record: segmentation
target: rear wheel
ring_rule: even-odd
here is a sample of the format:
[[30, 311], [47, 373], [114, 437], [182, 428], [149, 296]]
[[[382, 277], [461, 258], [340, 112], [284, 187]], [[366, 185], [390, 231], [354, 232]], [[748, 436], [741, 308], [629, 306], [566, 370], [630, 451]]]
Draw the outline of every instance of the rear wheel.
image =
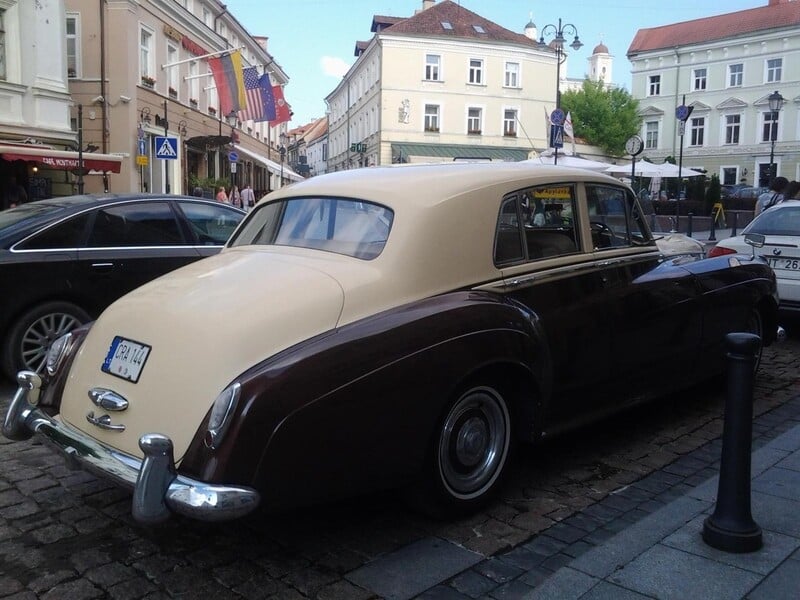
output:
[[28, 310], [12, 327], [4, 345], [2, 366], [4, 374], [13, 380], [17, 372], [24, 369], [40, 372], [44, 369], [47, 353], [54, 340], [90, 320], [90, 316], [81, 308], [68, 302], [49, 302]]
[[499, 389], [490, 385], [470, 386], [452, 402], [439, 426], [429, 454], [429, 471], [427, 481], [414, 497], [416, 506], [434, 517], [443, 517], [472, 512], [487, 502], [497, 487], [507, 464], [511, 445], [511, 415], [505, 398]]
[[759, 368], [763, 351], [763, 323], [760, 312], [756, 309], [753, 309], [749, 316], [745, 325], [744, 331], [758, 336], [762, 341], [756, 353], [754, 365], [754, 372], [757, 372]]

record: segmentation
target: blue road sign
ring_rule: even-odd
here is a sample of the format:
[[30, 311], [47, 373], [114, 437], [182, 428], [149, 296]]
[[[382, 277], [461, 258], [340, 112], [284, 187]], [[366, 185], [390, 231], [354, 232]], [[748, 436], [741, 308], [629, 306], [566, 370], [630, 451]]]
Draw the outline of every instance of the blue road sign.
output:
[[566, 117], [566, 115], [562, 109], [556, 108], [551, 112], [550, 116], [550, 120], [551, 124], [559, 126], [563, 125]]
[[177, 145], [177, 138], [164, 136], [155, 136], [156, 159], [163, 159], [174, 160], [178, 158]]
[[563, 148], [563, 132], [564, 130], [563, 125], [557, 125], [553, 124], [550, 128], [550, 142], [549, 146], [553, 148]]
[[238, 153], [232, 151], [228, 153], [228, 158], [230, 162], [234, 163], [238, 161]]

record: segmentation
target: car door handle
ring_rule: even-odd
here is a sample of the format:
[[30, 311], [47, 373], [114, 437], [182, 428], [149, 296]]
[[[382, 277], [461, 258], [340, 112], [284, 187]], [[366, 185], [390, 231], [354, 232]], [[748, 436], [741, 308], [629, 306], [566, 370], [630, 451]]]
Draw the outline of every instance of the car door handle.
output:
[[121, 432], [125, 430], [125, 425], [114, 425], [111, 423], [111, 419], [109, 415], [103, 415], [99, 417], [95, 417], [93, 411], [91, 411], [85, 416], [88, 422], [102, 429]]
[[98, 271], [103, 272], [107, 272], [112, 271], [115, 266], [113, 262], [100, 262], [96, 263], [91, 264], [92, 269]]

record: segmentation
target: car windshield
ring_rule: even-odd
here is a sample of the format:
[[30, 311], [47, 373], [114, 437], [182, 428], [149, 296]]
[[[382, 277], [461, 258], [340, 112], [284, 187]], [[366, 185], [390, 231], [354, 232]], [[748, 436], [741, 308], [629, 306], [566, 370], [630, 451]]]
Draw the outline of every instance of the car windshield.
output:
[[268, 245], [291, 246], [324, 250], [367, 260], [377, 257], [385, 246], [393, 220], [393, 211], [377, 204], [344, 198], [318, 197], [304, 197], [276, 201], [261, 206], [253, 212], [228, 245], [234, 247], [248, 245]]
[[795, 236], [800, 235], [800, 202], [796, 205], [789, 206], [785, 205], [766, 210], [750, 223], [743, 231], [743, 233], [756, 233], [766, 235]]

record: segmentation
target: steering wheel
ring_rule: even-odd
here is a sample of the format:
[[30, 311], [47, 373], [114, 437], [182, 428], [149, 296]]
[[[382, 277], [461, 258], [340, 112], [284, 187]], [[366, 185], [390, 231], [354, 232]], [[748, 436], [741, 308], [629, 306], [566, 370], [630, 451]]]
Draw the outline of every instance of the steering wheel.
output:
[[614, 240], [616, 240], [616, 236], [613, 230], [609, 226], [602, 222], [591, 221], [590, 224], [594, 238], [595, 233], [598, 241], [604, 238], [607, 239], [607, 243], [603, 244], [598, 243], [597, 247], [607, 247], [614, 246]]

